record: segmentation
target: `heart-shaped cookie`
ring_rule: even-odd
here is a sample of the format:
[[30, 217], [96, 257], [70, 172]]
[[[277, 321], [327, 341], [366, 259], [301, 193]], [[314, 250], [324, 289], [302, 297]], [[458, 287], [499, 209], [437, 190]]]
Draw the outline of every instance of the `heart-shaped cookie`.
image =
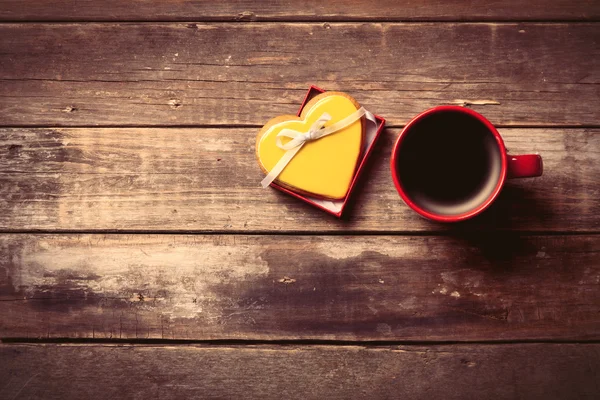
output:
[[[364, 116], [349, 125], [331, 134], [306, 143], [284, 168], [275, 181], [279, 185], [300, 193], [326, 199], [341, 199], [345, 197], [351, 184], [361, 153], [365, 127], [365, 120]], [[305, 105], [300, 116], [284, 115], [272, 119], [262, 128], [257, 137], [256, 154], [261, 168], [266, 174], [276, 165], [287, 151], [277, 146], [277, 136], [284, 128], [300, 132], [308, 132], [312, 125], [325, 113], [332, 117], [323, 127], [330, 126], [356, 112], [361, 107], [352, 97], [340, 92], [326, 92], [316, 96]], [[292, 139], [282, 138], [283, 145]]]

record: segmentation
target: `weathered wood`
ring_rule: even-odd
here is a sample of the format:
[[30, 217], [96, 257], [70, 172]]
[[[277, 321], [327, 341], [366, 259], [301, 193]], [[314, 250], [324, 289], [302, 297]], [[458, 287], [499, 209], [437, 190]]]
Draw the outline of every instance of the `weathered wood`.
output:
[[131, 235], [0, 235], [0, 338], [209, 339], [290, 339], [454, 341], [532, 339], [600, 339], [600, 235], [524, 236], [497, 233], [445, 237], [347, 236]]
[[507, 146], [513, 153], [538, 152], [544, 156], [545, 170], [542, 178], [509, 181], [497, 203], [478, 219], [456, 226], [433, 223], [418, 216], [401, 201], [392, 182], [389, 167], [390, 152], [399, 129], [385, 130], [361, 182], [353, 196], [353, 203], [344, 220], [340, 221], [298, 200], [271, 189], [263, 190], [259, 184], [262, 174], [256, 163], [254, 145], [257, 128], [205, 129], [172, 129], [60, 128], [50, 129], [16, 128], [0, 130], [0, 229], [11, 231], [38, 229], [47, 230], [100, 230], [145, 231], [158, 230], [239, 232], [390, 231], [438, 231], [458, 228], [464, 230], [576, 231], [597, 231], [600, 227], [600, 129], [501, 129]]
[[261, 125], [277, 114], [295, 113], [308, 86], [314, 83], [326, 89], [348, 91], [369, 109], [385, 117], [391, 125], [402, 125], [419, 112], [434, 105], [467, 102], [501, 104], [473, 106], [499, 125], [597, 125], [600, 118], [600, 49], [597, 45], [600, 33], [597, 24], [517, 23], [502, 24], [408, 23], [373, 24], [369, 23], [256, 23], [238, 24], [155, 23], [151, 24], [2, 24], [0, 28], [0, 125], [219, 125], [242, 124]]
[[323, 1], [311, 0], [301, 2], [290, 0], [245, 0], [216, 2], [184, 0], [133, 0], [126, 2], [118, 0], [105, 0], [101, 2], [90, 0], [2, 0], [0, 7], [0, 20], [42, 21], [47, 20], [136, 21], [160, 20], [165, 21], [270, 21], [285, 20], [290, 21], [385, 20], [529, 20], [552, 19], [587, 20], [600, 18], [600, 8], [595, 0], [532, 0], [525, 2], [514, 0], [506, 0], [500, 3], [493, 0], [468, 1], [464, 0], [430, 0], [412, 1], [376, 0], [367, 2], [356, 0]]
[[259, 346], [231, 347], [187, 346], [31, 345], [0, 344], [0, 397], [7, 399], [159, 399], [205, 398], [226, 399], [392, 399], [400, 398], [423, 399], [439, 398], [460, 400], [489, 398], [498, 399], [597, 399], [600, 363], [600, 344], [542, 344], [410, 346], [373, 347], [299, 346]]

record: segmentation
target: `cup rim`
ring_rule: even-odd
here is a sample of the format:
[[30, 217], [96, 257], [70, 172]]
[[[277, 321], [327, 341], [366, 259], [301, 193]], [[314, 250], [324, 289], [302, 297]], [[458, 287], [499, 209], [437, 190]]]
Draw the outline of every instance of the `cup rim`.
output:
[[[484, 116], [469, 108], [462, 106], [443, 105], [431, 108], [422, 112], [410, 120], [400, 133], [393, 147], [390, 164], [392, 178], [397, 191], [404, 202], [411, 208], [422, 216], [429, 219], [440, 222], [456, 222], [465, 220], [473, 217], [481, 213], [489, 207], [498, 196], [506, 180], [507, 170], [507, 153], [502, 138], [496, 129]], [[475, 118], [486, 126], [489, 132], [493, 134], [501, 154], [501, 166], [500, 175], [494, 189], [487, 199], [478, 206], [473, 209], [457, 215], [445, 215], [433, 213], [424, 209], [410, 199], [401, 183], [397, 169], [395, 167], [397, 163], [402, 142], [414, 125], [426, 117], [432, 114], [449, 111], [462, 113]]]

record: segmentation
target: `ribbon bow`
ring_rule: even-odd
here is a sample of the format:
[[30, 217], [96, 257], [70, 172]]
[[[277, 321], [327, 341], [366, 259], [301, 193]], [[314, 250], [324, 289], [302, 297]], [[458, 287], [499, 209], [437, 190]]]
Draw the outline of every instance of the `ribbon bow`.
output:
[[[276, 146], [287, 151], [261, 182], [263, 188], [268, 187], [279, 175], [307, 141], [316, 140], [336, 132], [348, 126], [365, 115], [369, 121], [376, 122], [374, 116], [362, 107], [343, 119], [329, 126], [324, 128], [325, 124], [333, 118], [326, 111], [313, 123], [307, 132], [302, 132], [287, 128], [278, 133]], [[287, 137], [293, 139], [283, 145], [281, 137]], [[275, 124], [271, 129], [276, 128]]]
[[[308, 132], [305, 133], [287, 128], [283, 129], [277, 136], [277, 141], [276, 145], [280, 148], [287, 151], [301, 146], [306, 142], [320, 138], [320, 137], [325, 136], [319, 132], [324, 126], [326, 122], [330, 121], [332, 117], [327, 113], [325, 112], [312, 124]], [[293, 139], [284, 144], [282, 143], [282, 137], [287, 137]]]

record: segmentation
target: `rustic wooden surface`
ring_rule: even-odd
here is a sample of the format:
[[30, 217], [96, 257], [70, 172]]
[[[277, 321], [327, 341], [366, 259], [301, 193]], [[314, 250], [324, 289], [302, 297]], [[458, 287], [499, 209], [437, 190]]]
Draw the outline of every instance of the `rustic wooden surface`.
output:
[[0, 239], [0, 251], [6, 256], [0, 265], [6, 275], [0, 277], [0, 337], [28, 338], [176, 339], [183, 340], [235, 339], [270, 340], [306, 339], [315, 340], [400, 340], [423, 341], [596, 339], [600, 326], [600, 262], [600, 241], [598, 235], [550, 236], [526, 236], [478, 233], [464, 236], [319, 236], [271, 235], [3, 235]]
[[131, 399], [229, 398], [234, 399], [280, 398], [291, 399], [391, 399], [400, 398], [423, 399], [481, 399], [483, 394], [495, 399], [596, 399], [599, 387], [600, 349], [598, 344], [528, 344], [365, 347], [359, 346], [216, 346], [120, 346], [95, 344], [83, 346], [73, 345], [0, 345], [0, 376], [6, 379], [0, 389], [1, 398], [48, 399], [114, 398]]
[[[76, 129], [54, 128], [0, 128], [0, 228], [5, 231], [32, 230], [80, 230], [240, 232], [311, 232], [320, 231], [419, 232], [448, 231], [457, 228], [427, 222], [401, 203], [392, 181], [389, 166], [390, 150], [400, 129], [387, 128], [378, 144], [367, 174], [353, 198], [352, 209], [342, 222], [281, 193], [260, 188], [261, 172], [256, 166], [254, 143], [257, 128], [208, 129], [154, 128], [80, 128]], [[509, 181], [502, 195], [493, 208], [479, 218], [458, 226], [463, 230], [547, 231], [560, 232], [596, 232], [600, 226], [600, 129], [506, 129], [500, 129], [508, 148], [514, 153], [538, 152], [544, 156], [545, 172], [542, 178]]]
[[466, 101], [492, 104], [472, 106], [483, 113], [495, 124], [525, 126], [596, 125], [600, 117], [598, 104], [600, 75], [600, 32], [596, 23], [297, 23], [191, 23], [113, 24], [0, 24], [0, 120], [9, 125], [114, 126], [167, 125], [247, 125], [260, 126], [275, 115], [295, 113], [308, 87], [315, 84], [326, 89], [346, 91], [372, 112], [383, 115], [391, 126], [400, 126], [425, 109], [441, 104], [462, 104]]
[[243, 0], [229, 1], [159, 0], [132, 0], [125, 2], [118, 0], [104, 0], [100, 2], [93, 0], [28, 0], [25, 7], [23, 0], [3, 0], [0, 9], [0, 20], [51, 21], [83, 20], [88, 21], [279, 21], [300, 21], [373, 20], [377, 21], [402, 20], [433, 20], [437, 21], [452, 20], [596, 20], [600, 19], [600, 6], [596, 0], [530, 0], [526, 2], [515, 0], [505, 0], [501, 2], [493, 0], [466, 1], [462, 0], [420, 0], [416, 1], [374, 0], [367, 2], [356, 0], [343, 0], [331, 1], [305, 0], [301, 2], [290, 0]]
[[[598, 398], [600, 357], [600, 3], [593, 0], [473, 1], [243, 1], [228, 2], [178, 1], [2, 0], [0, 8], [0, 399], [139, 398], [505, 398], [547, 399]], [[400, 201], [391, 181], [388, 163], [392, 144], [403, 126], [420, 111], [439, 104], [463, 104], [478, 110], [498, 126], [511, 153], [539, 152], [546, 163], [543, 178], [509, 181], [497, 203], [483, 215], [462, 225], [439, 225], [420, 218]], [[347, 92], [388, 122], [344, 219], [339, 221], [284, 194], [257, 187], [262, 175], [254, 160], [254, 138], [259, 127], [276, 114], [295, 113], [310, 84]]]

